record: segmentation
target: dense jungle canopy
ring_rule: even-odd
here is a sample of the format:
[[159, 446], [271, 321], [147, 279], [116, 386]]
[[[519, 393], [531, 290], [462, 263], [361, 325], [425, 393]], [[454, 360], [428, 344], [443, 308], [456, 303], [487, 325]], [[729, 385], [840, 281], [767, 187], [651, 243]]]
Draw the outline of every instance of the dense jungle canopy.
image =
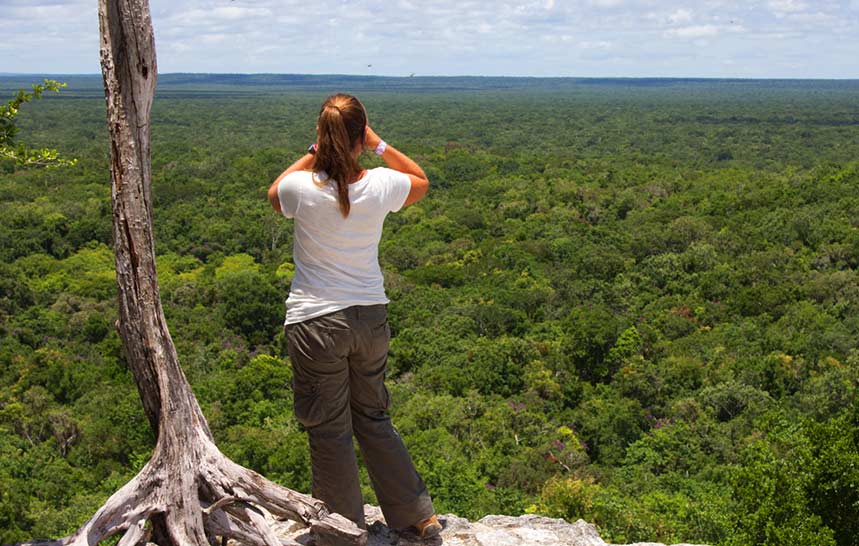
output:
[[[264, 196], [267, 186], [314, 138], [314, 117], [323, 98], [333, 91], [352, 91], [366, 103], [375, 130], [423, 165], [433, 184], [426, 200], [388, 218], [381, 246], [393, 336], [388, 381], [393, 397], [393, 419], [441, 511], [472, 518], [491, 513], [536, 513], [595, 522], [607, 541], [702, 542], [717, 545], [858, 545], [859, 534], [859, 81], [817, 81], [434, 78], [176, 74], [161, 76], [153, 113], [153, 189], [158, 273], [165, 313], [183, 366], [219, 446], [230, 458], [298, 491], [310, 491], [307, 438], [292, 414], [291, 374], [281, 327], [292, 270], [292, 224], [272, 212]], [[79, 159], [75, 165], [56, 169], [26, 169], [0, 160], [0, 543], [65, 534], [76, 528], [147, 461], [155, 442], [120, 348], [111, 234], [108, 145], [101, 80], [96, 76], [54, 77], [69, 84], [60, 94], [21, 107], [19, 140]], [[39, 78], [2, 76], [0, 94], [8, 97]], [[364, 471], [365, 498], [375, 501]]]

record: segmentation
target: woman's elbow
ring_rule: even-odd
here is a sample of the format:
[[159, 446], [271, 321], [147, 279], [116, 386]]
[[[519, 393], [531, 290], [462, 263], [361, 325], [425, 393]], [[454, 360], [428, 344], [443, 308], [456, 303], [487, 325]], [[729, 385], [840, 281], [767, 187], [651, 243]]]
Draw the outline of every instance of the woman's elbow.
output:
[[281, 209], [277, 189], [278, 185], [275, 183], [269, 188], [267, 197], [272, 208], [279, 213], [281, 212]]
[[410, 175], [411, 181], [411, 188], [404, 204], [406, 206], [417, 202], [425, 196], [429, 187], [429, 180], [426, 178], [422, 178], [414, 175]]

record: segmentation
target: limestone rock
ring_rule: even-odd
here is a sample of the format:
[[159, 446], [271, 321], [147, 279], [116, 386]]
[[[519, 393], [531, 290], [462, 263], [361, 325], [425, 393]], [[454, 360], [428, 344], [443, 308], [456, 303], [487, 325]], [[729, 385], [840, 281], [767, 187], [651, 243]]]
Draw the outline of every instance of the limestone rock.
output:
[[[571, 523], [564, 520], [534, 515], [512, 516], [489, 515], [475, 522], [451, 514], [438, 515], [443, 527], [441, 534], [433, 539], [422, 541], [415, 535], [407, 531], [397, 531], [387, 527], [380, 509], [371, 505], [365, 505], [365, 513], [369, 534], [367, 546], [610, 546], [599, 535], [594, 525], [581, 520]], [[266, 512], [266, 517], [278, 536], [285, 542], [294, 541], [305, 546], [315, 546], [308, 529], [295, 522], [277, 520]], [[649, 542], [632, 544], [626, 546], [666, 546], [662, 544]], [[228, 546], [243, 546], [230, 540]], [[678, 544], [672, 546], [697, 546], [689, 544]]]

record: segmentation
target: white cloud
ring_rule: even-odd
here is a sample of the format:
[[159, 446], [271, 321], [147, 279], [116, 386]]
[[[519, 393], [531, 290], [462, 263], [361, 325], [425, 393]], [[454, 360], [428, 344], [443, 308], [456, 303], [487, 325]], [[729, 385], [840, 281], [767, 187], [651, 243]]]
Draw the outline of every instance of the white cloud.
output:
[[599, 8], [610, 8], [617, 7], [624, 4], [624, 0], [590, 0], [591, 5], [595, 6]]
[[716, 36], [720, 31], [719, 27], [712, 25], [693, 25], [667, 30], [664, 34], [668, 37], [674, 37], [687, 39], [691, 39]]
[[613, 47], [613, 43], [608, 41], [583, 41], [579, 43], [579, 47], [583, 49], [594, 50], [608, 50]]
[[679, 8], [668, 16], [668, 22], [672, 24], [677, 24], [688, 23], [693, 20], [693, 11], [683, 8]]
[[772, 11], [774, 13], [778, 16], [782, 16], [789, 13], [795, 13], [805, 11], [807, 8], [807, 3], [803, 0], [768, 0], [767, 4]]
[[543, 40], [549, 43], [568, 43], [574, 41], [574, 36], [570, 34], [549, 34], [544, 37]]
[[832, 15], [817, 11], [819, 12], [808, 12], [792, 13], [786, 16], [791, 22], [800, 23], [804, 25], [812, 24], [817, 25], [824, 25], [836, 22], [836, 18]]

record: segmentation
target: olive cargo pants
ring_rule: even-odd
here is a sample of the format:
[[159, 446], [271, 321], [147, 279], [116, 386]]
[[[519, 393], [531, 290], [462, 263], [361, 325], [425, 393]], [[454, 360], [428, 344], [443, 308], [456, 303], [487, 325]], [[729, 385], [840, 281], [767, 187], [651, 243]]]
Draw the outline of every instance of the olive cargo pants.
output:
[[334, 510], [366, 529], [353, 436], [357, 438], [368, 473], [386, 521], [390, 528], [406, 528], [435, 513], [428, 492], [388, 414], [390, 403], [389, 393], [384, 383], [390, 334], [386, 304], [351, 307], [285, 327], [289, 354], [293, 369], [294, 409], [296, 417], [308, 431], [312, 468], [312, 496], [323, 501]]

